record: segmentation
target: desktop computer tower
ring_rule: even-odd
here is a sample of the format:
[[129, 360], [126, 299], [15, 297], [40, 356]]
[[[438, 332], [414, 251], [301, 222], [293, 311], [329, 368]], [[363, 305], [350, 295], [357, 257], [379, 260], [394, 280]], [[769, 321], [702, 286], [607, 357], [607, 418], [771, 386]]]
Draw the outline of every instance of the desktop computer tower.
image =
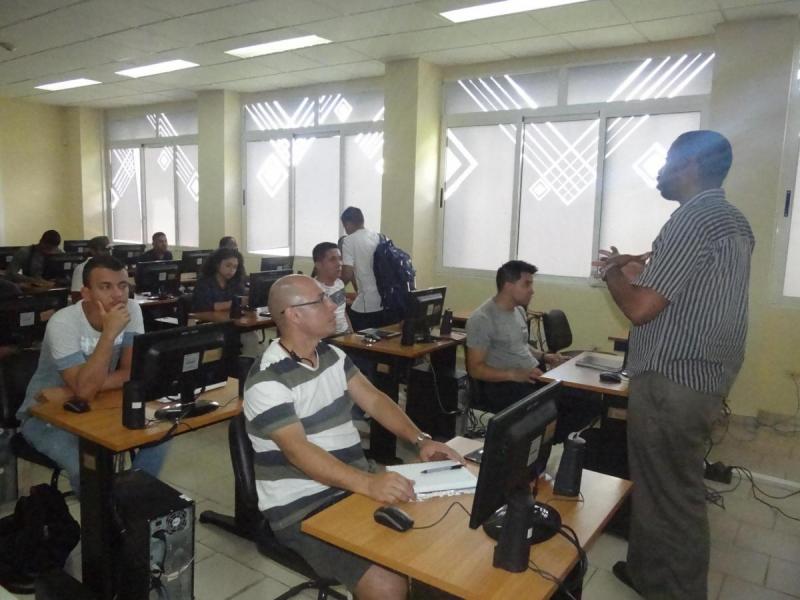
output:
[[121, 535], [119, 541], [115, 546], [115, 566], [117, 598], [121, 600], [155, 600], [166, 598], [173, 600], [192, 600], [194, 575], [194, 501], [157, 479], [139, 470], [132, 470], [121, 473], [115, 478], [114, 491], [114, 505]]
[[411, 369], [407, 386], [406, 405], [406, 413], [421, 430], [440, 440], [448, 440], [456, 436], [457, 411], [466, 404], [467, 376], [463, 370], [452, 368], [437, 366], [435, 376], [431, 371], [431, 364], [420, 364]]

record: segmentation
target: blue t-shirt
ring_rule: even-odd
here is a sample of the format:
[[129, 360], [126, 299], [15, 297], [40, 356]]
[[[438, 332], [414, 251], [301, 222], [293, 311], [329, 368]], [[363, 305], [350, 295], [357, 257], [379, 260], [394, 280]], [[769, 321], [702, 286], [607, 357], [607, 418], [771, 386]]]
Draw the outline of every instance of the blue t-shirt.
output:
[[[37, 368], [27, 388], [25, 399], [16, 416], [21, 422], [29, 416], [29, 411], [40, 391], [47, 388], [67, 385], [60, 373], [74, 366], [84, 364], [93, 353], [101, 335], [87, 320], [82, 301], [57, 311], [50, 319], [47, 325]], [[140, 306], [129, 299], [128, 304], [130, 320], [124, 331], [115, 339], [112, 356], [109, 366], [109, 374], [116, 370], [122, 349], [132, 346], [134, 336], [144, 332], [143, 320]]]
[[192, 298], [192, 310], [196, 312], [213, 311], [215, 303], [231, 301], [235, 295], [244, 295], [244, 289], [242, 284], [235, 284], [231, 282], [224, 288], [219, 287], [216, 277], [206, 277], [199, 280], [195, 286]]

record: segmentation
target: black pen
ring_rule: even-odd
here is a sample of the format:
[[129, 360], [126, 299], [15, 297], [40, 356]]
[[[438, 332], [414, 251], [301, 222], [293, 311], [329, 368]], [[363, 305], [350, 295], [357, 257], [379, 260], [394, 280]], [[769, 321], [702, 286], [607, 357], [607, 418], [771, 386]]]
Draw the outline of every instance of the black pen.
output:
[[454, 470], [462, 468], [465, 465], [459, 464], [455, 465], [445, 466], [431, 468], [422, 470], [420, 474], [428, 474], [447, 471], [450, 470]]

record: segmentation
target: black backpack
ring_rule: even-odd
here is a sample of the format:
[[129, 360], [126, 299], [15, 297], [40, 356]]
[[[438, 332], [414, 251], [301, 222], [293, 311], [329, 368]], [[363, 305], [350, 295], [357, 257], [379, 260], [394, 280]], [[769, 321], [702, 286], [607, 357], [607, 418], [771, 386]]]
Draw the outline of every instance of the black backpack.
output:
[[415, 271], [409, 254], [394, 245], [390, 239], [381, 233], [379, 243], [374, 251], [373, 260], [373, 269], [384, 312], [386, 317], [386, 322], [396, 322], [404, 319], [407, 313], [408, 292], [415, 290]]
[[34, 577], [55, 569], [62, 569], [69, 555], [80, 540], [80, 525], [71, 515], [61, 493], [49, 484], [40, 484], [30, 488], [30, 496], [20, 497], [16, 504], [14, 513], [0, 519], [0, 563], [19, 574]]

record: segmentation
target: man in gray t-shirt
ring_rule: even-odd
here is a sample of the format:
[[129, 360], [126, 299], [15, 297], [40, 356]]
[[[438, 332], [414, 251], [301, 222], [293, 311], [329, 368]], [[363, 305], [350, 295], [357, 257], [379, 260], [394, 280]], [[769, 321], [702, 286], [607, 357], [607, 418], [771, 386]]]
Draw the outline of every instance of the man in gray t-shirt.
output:
[[537, 270], [535, 266], [524, 261], [514, 260], [506, 263], [499, 268], [496, 275], [497, 295], [489, 299], [473, 312], [467, 322], [467, 368], [471, 377], [482, 382], [487, 405], [495, 413], [536, 389], [536, 380], [543, 373], [539, 368], [540, 360], [549, 365], [560, 364], [564, 359], [558, 354], [546, 354], [533, 350], [528, 343], [529, 338], [526, 317], [526, 309], [533, 295], [533, 276]]

